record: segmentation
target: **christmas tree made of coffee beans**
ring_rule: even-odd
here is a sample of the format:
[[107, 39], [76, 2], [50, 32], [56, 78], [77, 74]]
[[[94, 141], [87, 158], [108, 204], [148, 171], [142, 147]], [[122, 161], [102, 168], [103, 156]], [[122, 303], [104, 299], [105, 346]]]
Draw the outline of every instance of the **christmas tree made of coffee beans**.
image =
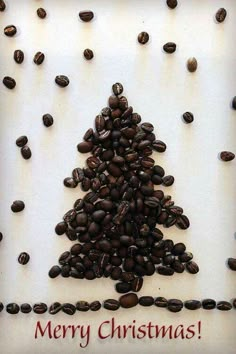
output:
[[176, 244], [170, 239], [164, 240], [162, 231], [157, 227], [158, 223], [168, 228], [174, 225], [183, 230], [188, 228], [190, 224], [181, 207], [176, 206], [169, 195], [164, 195], [163, 191], [154, 187], [160, 185], [169, 186], [173, 184], [174, 176], [166, 175], [162, 167], [156, 164], [151, 156], [154, 150], [161, 153], [167, 149], [165, 143], [156, 139], [153, 125], [149, 123], [141, 123], [141, 118], [139, 114], [133, 112], [133, 108], [129, 106], [126, 97], [122, 96], [123, 88], [119, 82], [112, 86], [113, 95], [109, 97], [108, 104], [95, 119], [95, 129], [90, 128], [84, 135], [84, 141], [78, 144], [77, 148], [80, 153], [91, 153], [86, 161], [87, 167], [83, 168], [75, 168], [72, 172], [72, 177], [65, 178], [64, 183], [65, 187], [74, 188], [79, 184], [81, 189], [87, 193], [83, 198], [75, 201], [73, 208], [65, 214], [62, 221], [56, 225], [55, 230], [58, 235], [66, 234], [70, 241], [79, 241], [59, 257], [59, 265], [54, 265], [49, 271], [49, 275], [52, 279], [58, 276], [92, 280], [96, 278], [107, 277], [117, 281], [116, 290], [121, 293], [141, 290], [144, 276], [151, 276], [156, 272], [161, 275], [170, 276], [175, 273], [182, 273], [185, 269], [192, 274], [197, 273], [199, 269], [196, 263], [192, 261], [193, 256], [181, 242]]

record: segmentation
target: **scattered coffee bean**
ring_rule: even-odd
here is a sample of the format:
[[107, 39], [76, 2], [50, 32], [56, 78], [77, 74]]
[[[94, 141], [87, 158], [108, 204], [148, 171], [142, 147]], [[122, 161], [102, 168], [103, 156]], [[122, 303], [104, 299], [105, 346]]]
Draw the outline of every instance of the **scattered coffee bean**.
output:
[[22, 147], [21, 150], [21, 154], [23, 158], [27, 160], [31, 158], [32, 154], [31, 149], [26, 145]]
[[140, 34], [139, 32], [138, 38], [138, 42], [141, 44], [146, 44], [149, 40], [149, 34], [146, 32], [141, 32]]
[[17, 200], [13, 202], [11, 206], [11, 210], [14, 212], [18, 212], [22, 211], [25, 207], [25, 206], [24, 202], [20, 200]]
[[44, 114], [42, 118], [43, 122], [43, 124], [47, 127], [49, 127], [53, 125], [53, 117], [49, 114]]
[[221, 23], [224, 22], [225, 19], [227, 15], [227, 13], [226, 9], [222, 8], [220, 8], [216, 13], [215, 17], [217, 22]]
[[80, 11], [79, 14], [80, 19], [85, 22], [87, 22], [91, 21], [94, 17], [94, 13], [92, 11], [88, 10], [83, 10], [85, 11]]
[[201, 302], [197, 300], [188, 300], [184, 302], [184, 305], [186, 309], [192, 310], [196, 310], [201, 308]]
[[69, 303], [64, 303], [62, 306], [62, 311], [67, 314], [70, 315], [74, 315], [76, 311], [76, 307], [73, 305]]
[[45, 57], [44, 53], [40, 52], [37, 52], [35, 55], [33, 60], [36, 65], [41, 65], [43, 62], [45, 58]]
[[162, 297], [157, 297], [154, 302], [154, 305], [158, 307], [165, 308], [168, 306], [168, 302], [166, 298]]
[[151, 296], [143, 296], [139, 298], [139, 304], [142, 306], [149, 307], [147, 306], [152, 306], [154, 303], [154, 298]]
[[187, 64], [187, 68], [189, 72], [195, 72], [197, 70], [198, 64], [196, 58], [192, 57], [188, 59]]
[[5, 2], [3, 1], [5, 0], [0, 0], [0, 11], [3, 12], [5, 10], [6, 6]]
[[62, 305], [58, 302], [53, 302], [55, 303], [51, 304], [48, 310], [49, 314], [54, 315], [61, 311], [62, 307]]
[[27, 314], [31, 312], [32, 311], [32, 307], [31, 305], [27, 303], [23, 303], [20, 307], [20, 311], [23, 313]]
[[228, 265], [230, 269], [236, 271], [236, 259], [234, 258], [228, 258]]
[[47, 15], [46, 10], [42, 8], [38, 8], [37, 10], [37, 14], [39, 18], [44, 19]]
[[68, 77], [64, 75], [58, 75], [57, 77], [56, 75], [55, 81], [57, 85], [61, 87], [65, 87], [69, 85], [69, 81], [70, 82]]
[[185, 266], [189, 273], [194, 274], [198, 273], [199, 272], [199, 268], [197, 264], [195, 262], [191, 261], [189, 262], [187, 262]]
[[221, 301], [217, 303], [217, 306], [216, 306], [218, 310], [224, 311], [228, 311], [232, 309], [232, 307], [231, 303], [230, 303], [226, 301]]
[[182, 310], [183, 306], [183, 302], [181, 300], [175, 299], [170, 299], [169, 301], [168, 299], [168, 304], [167, 306], [169, 311], [174, 312], [178, 312]]
[[48, 274], [50, 278], [56, 278], [61, 272], [61, 268], [59, 266], [55, 265], [50, 268], [52, 269], [50, 269]]
[[194, 119], [194, 117], [192, 113], [190, 112], [185, 112], [182, 117], [183, 117], [184, 122], [187, 123], [192, 123]]
[[108, 299], [104, 301], [103, 306], [105, 309], [109, 310], [114, 311], [119, 309], [120, 305], [119, 301], [112, 299]]
[[20, 136], [20, 137], [16, 139], [16, 144], [18, 147], [22, 147], [26, 145], [28, 141], [28, 140], [27, 136]]
[[5, 86], [9, 89], [14, 89], [16, 85], [16, 81], [11, 77], [7, 76], [3, 78], [3, 81], [2, 81]]
[[229, 151], [222, 151], [220, 154], [220, 156], [221, 160], [227, 162], [233, 160], [235, 158], [235, 154]]
[[27, 264], [29, 262], [30, 258], [29, 254], [25, 252], [22, 252], [18, 257], [18, 262], [23, 265]]
[[134, 293], [130, 293], [125, 295], [124, 295], [120, 297], [119, 302], [120, 302], [120, 306], [124, 308], [130, 308], [136, 306], [138, 303], [138, 298], [136, 294]]
[[101, 303], [98, 301], [92, 301], [94, 302], [90, 303], [89, 307], [91, 311], [97, 311], [101, 309]]
[[17, 32], [17, 28], [13, 25], [9, 25], [4, 28], [4, 33], [5, 35], [10, 37], [14, 36]]
[[112, 90], [114, 94], [115, 95], [117, 96], [123, 93], [123, 87], [121, 83], [116, 83], [112, 85]]
[[33, 305], [33, 309], [34, 313], [38, 314], [42, 314], [46, 312], [47, 312], [47, 305], [45, 303], [39, 302], [41, 303], [37, 303]]
[[167, 53], [171, 54], [175, 52], [176, 50], [176, 44], [172, 42], [169, 42], [167, 43], [163, 46], [163, 50]]
[[20, 308], [18, 304], [14, 303], [9, 303], [8, 305], [7, 303], [6, 310], [9, 314], [17, 314], [20, 310]]
[[15, 50], [14, 53], [13, 57], [16, 63], [21, 64], [24, 60], [24, 53], [23, 51], [18, 49], [19, 50]]
[[232, 100], [232, 101], [231, 105], [234, 110], [236, 110], [236, 95]]
[[84, 58], [87, 60], [91, 60], [94, 56], [93, 51], [90, 49], [85, 49], [83, 53], [84, 54]]
[[176, 0], [167, 0], [166, 2], [168, 7], [171, 9], [177, 8], [175, 7], [178, 5], [178, 1]]

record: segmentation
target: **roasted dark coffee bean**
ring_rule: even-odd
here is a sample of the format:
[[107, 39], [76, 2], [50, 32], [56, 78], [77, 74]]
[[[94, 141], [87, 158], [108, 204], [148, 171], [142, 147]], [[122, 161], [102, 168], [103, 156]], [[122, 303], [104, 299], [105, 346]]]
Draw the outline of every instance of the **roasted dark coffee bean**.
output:
[[97, 311], [101, 309], [101, 303], [98, 301], [92, 301], [94, 302], [90, 303], [89, 307], [91, 311]]
[[22, 147], [21, 150], [21, 154], [23, 158], [27, 160], [31, 158], [32, 154], [31, 149], [27, 146], [26, 145]]
[[212, 299], [204, 299], [202, 302], [202, 308], [208, 310], [214, 309], [216, 306], [216, 301]]
[[50, 268], [52, 269], [50, 269], [48, 274], [50, 278], [56, 278], [61, 272], [61, 268], [59, 266], [55, 265]]
[[236, 271], [236, 259], [234, 258], [228, 258], [228, 265], [230, 269]]
[[232, 100], [232, 101], [231, 105], [234, 110], [236, 110], [236, 95]]
[[28, 140], [27, 136], [20, 136], [20, 137], [16, 139], [16, 144], [18, 147], [22, 147], [26, 145], [28, 141]]
[[68, 278], [70, 275], [71, 267], [68, 265], [64, 265], [63, 267], [62, 265], [61, 272], [61, 276], [65, 278]]
[[194, 119], [194, 117], [192, 113], [190, 112], [185, 112], [182, 117], [183, 117], [184, 122], [187, 123], [192, 123]]
[[175, 299], [172, 299], [168, 300], [168, 306], [167, 306], [169, 311], [174, 312], [178, 312], [182, 310], [183, 306], [183, 302], [181, 300]]
[[176, 244], [175, 244], [171, 251], [173, 255], [177, 256], [184, 253], [186, 249], [186, 246], [182, 243], [178, 243]]
[[83, 10], [85, 11], [80, 11], [79, 14], [80, 19], [84, 22], [88, 22], [92, 20], [94, 17], [94, 13], [92, 11], [88, 10]]
[[96, 157], [92, 156], [88, 158], [87, 158], [86, 162], [88, 167], [91, 169], [94, 169], [98, 168], [99, 164], [100, 166], [100, 160]]
[[42, 118], [43, 122], [43, 124], [47, 127], [49, 127], [53, 125], [53, 117], [49, 114], [44, 114]]
[[66, 223], [73, 221], [76, 216], [76, 211], [74, 209], [70, 209], [67, 213], [66, 211], [66, 214], [64, 214], [63, 218]]
[[110, 108], [115, 109], [119, 107], [119, 98], [116, 96], [110, 96], [108, 102]]
[[45, 10], [46, 9], [40, 8], [37, 9], [37, 14], [39, 18], [44, 19], [45, 18], [47, 14]]
[[177, 8], [175, 7], [178, 5], [178, 1], [176, 0], [166, 0], [167, 6], [171, 9]]
[[220, 156], [221, 160], [226, 162], [229, 161], [233, 160], [235, 158], [235, 154], [229, 151], [222, 151], [220, 154]]
[[154, 302], [154, 305], [158, 307], [164, 308], [168, 306], [168, 302], [166, 298], [162, 297], [157, 297]]
[[91, 140], [93, 138], [94, 132], [92, 128], [89, 128], [85, 133], [83, 137], [84, 140], [87, 141]]
[[113, 267], [111, 274], [111, 279], [115, 280], [119, 280], [121, 277], [122, 271], [120, 267]]
[[155, 151], [160, 152], [160, 153], [165, 152], [166, 148], [166, 144], [163, 142], [159, 140], [156, 140], [152, 142], [152, 147]]
[[130, 283], [120, 282], [118, 283], [117, 283], [115, 287], [117, 292], [120, 293], [126, 293], [130, 291], [131, 289], [131, 285]]
[[4, 33], [5, 35], [10, 37], [14, 36], [17, 32], [17, 28], [13, 25], [9, 25], [4, 28]]
[[105, 309], [109, 310], [114, 311], [119, 309], [120, 305], [119, 301], [112, 299], [108, 299], [104, 301], [103, 306]]
[[59, 264], [64, 265], [66, 265], [70, 259], [71, 257], [70, 252], [68, 251], [63, 252], [60, 256], [58, 262], [59, 260]]
[[85, 49], [83, 53], [85, 59], [87, 60], [91, 60], [94, 56], [93, 51], [90, 49]]
[[103, 116], [101, 115], [97, 115], [95, 119], [95, 126], [97, 131], [99, 132], [103, 130], [104, 130], [105, 126], [105, 120]]
[[37, 303], [33, 305], [33, 309], [34, 313], [38, 314], [42, 314], [46, 312], [47, 310], [47, 305], [45, 303], [39, 302], [41, 303]]
[[77, 145], [77, 150], [82, 153], [87, 153], [91, 151], [93, 147], [93, 143], [89, 141], [85, 141], [87, 142], [82, 142]]
[[139, 304], [142, 306], [149, 307], [147, 306], [152, 306], [154, 303], [154, 298], [151, 296], [143, 296], [139, 298]]
[[220, 23], [224, 22], [225, 19], [227, 15], [227, 13], [226, 9], [222, 8], [220, 8], [216, 13], [215, 15], [216, 21]]
[[3, 238], [3, 235], [0, 231], [0, 242], [1, 242]]
[[[154, 174], [156, 174], [160, 176], [160, 177], [164, 177], [165, 173], [164, 169], [160, 166], [159, 165], [155, 165], [154, 167], [153, 165], [153, 170]], [[158, 198], [161, 199], [163, 198]]]
[[70, 82], [68, 77], [64, 75], [59, 75], [55, 77], [55, 81], [57, 85], [61, 87], [65, 87], [69, 85], [69, 81]]
[[72, 188], [76, 188], [78, 184], [72, 177], [66, 177], [63, 182], [65, 187]]
[[[134, 273], [130, 272], [122, 272], [121, 279], [122, 281], [127, 282], [132, 282], [135, 278], [135, 277]], [[142, 279], [141, 277], [140, 279]]]
[[185, 268], [183, 264], [178, 260], [175, 260], [171, 265], [172, 269], [173, 268], [176, 273], [183, 273]]
[[163, 259], [163, 264], [166, 265], [170, 265], [175, 261], [175, 257], [173, 255], [169, 254], [168, 254], [164, 256]]
[[142, 130], [146, 132], [147, 133], [152, 133], [154, 129], [153, 125], [152, 124], [148, 122], [145, 122], [141, 124], [141, 126]]
[[70, 315], [74, 315], [76, 311], [76, 307], [72, 304], [68, 303], [64, 303], [63, 305], [62, 303], [62, 311], [67, 314]]
[[217, 306], [216, 306], [218, 310], [224, 311], [228, 311], [232, 309], [232, 307], [231, 303], [230, 303], [226, 301], [221, 301], [217, 303]]
[[184, 262], [189, 262], [191, 259], [192, 261], [193, 255], [191, 252], [184, 252], [184, 253], [179, 255], [178, 257], [181, 262], [186, 263]]
[[139, 32], [138, 38], [138, 42], [141, 44], [146, 44], [149, 40], [149, 34], [146, 32], [141, 32], [140, 34]]
[[61, 311], [62, 307], [62, 306], [59, 302], [55, 302], [51, 304], [48, 310], [49, 314], [54, 315]]
[[31, 312], [32, 310], [32, 309], [31, 305], [27, 303], [23, 303], [20, 307], [20, 310], [21, 312], [26, 314]]
[[57, 224], [55, 228], [55, 231], [57, 235], [62, 235], [66, 232], [67, 228], [67, 226], [66, 222], [61, 222]]
[[125, 111], [128, 107], [128, 101], [126, 97], [122, 96], [119, 98], [119, 108], [123, 111]]
[[16, 63], [21, 64], [24, 60], [24, 52], [21, 50], [15, 50], [14, 53], [13, 57]]
[[192, 57], [188, 59], [187, 64], [187, 68], [189, 72], [195, 72], [197, 70], [198, 64], [196, 58]]
[[82, 182], [85, 176], [84, 175], [84, 171], [80, 168], [75, 168], [72, 172], [73, 179], [78, 183]]
[[41, 65], [43, 62], [45, 58], [45, 57], [44, 53], [40, 52], [38, 52], [34, 55], [34, 59], [33, 60], [36, 65]]
[[157, 272], [162, 275], [168, 276], [172, 276], [174, 273], [174, 269], [171, 268], [166, 266], [158, 266], [157, 268]]
[[162, 184], [165, 186], [169, 186], [173, 185], [174, 181], [174, 177], [170, 175], [166, 175], [168, 176], [164, 176], [162, 180]]
[[188, 262], [185, 264], [186, 268], [187, 269], [189, 273], [194, 274], [198, 273], [199, 272], [199, 268], [197, 264], [195, 262], [191, 261], [189, 262]]
[[112, 90], [114, 94], [114, 95], [118, 96], [118, 95], [122, 94], [123, 90], [123, 87], [121, 83], [116, 83], [112, 85]]
[[184, 305], [186, 309], [192, 310], [196, 310], [201, 308], [201, 302], [197, 300], [188, 300], [184, 302]]
[[16, 85], [16, 80], [15, 82], [14, 78], [7, 76], [3, 78], [3, 81], [2, 81], [5, 86], [9, 89], [14, 89]]
[[139, 300], [138, 301], [138, 296], [134, 293], [131, 293], [124, 295], [119, 298], [119, 302], [121, 307], [126, 308], [131, 308], [137, 305]]
[[20, 308], [18, 304], [14, 303], [9, 303], [8, 305], [7, 303], [6, 310], [9, 314], [17, 314], [20, 310]]
[[188, 228], [190, 225], [189, 219], [186, 217], [188, 216], [182, 215], [181, 216], [177, 218], [176, 225], [179, 228], [184, 230]]
[[24, 202], [20, 200], [16, 200], [16, 202], [15, 200], [11, 206], [11, 210], [14, 212], [18, 212], [22, 211], [25, 207], [25, 206]]
[[95, 274], [93, 270], [87, 270], [84, 275], [86, 276], [84, 277], [88, 280], [92, 280], [95, 279], [96, 275], [95, 277]]
[[3, 1], [5, 0], [0, 0], [0, 11], [3, 12], [5, 10], [6, 6], [5, 2]]
[[163, 50], [167, 53], [171, 54], [175, 52], [176, 50], [176, 44], [172, 42], [169, 42], [167, 43], [163, 46]]
[[87, 312], [90, 308], [89, 303], [86, 301], [81, 301], [83, 300], [79, 301], [76, 303], [76, 308], [78, 311]]
[[29, 262], [30, 258], [29, 254], [25, 252], [22, 252], [18, 257], [18, 262], [23, 265], [27, 264]]
[[236, 308], [236, 297], [234, 300], [233, 298], [233, 303], [232, 303], [234, 308]]

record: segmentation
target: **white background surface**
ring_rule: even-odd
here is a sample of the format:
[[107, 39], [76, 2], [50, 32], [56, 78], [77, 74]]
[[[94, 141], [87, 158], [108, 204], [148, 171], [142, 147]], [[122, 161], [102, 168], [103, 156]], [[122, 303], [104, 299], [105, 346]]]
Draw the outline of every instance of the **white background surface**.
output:
[[[1, 128], [0, 143], [1, 178], [0, 183], [0, 227], [4, 237], [0, 247], [0, 299], [5, 304], [12, 302], [75, 302], [82, 299], [90, 301], [118, 297], [112, 280], [102, 279], [91, 281], [64, 278], [48, 279], [48, 270], [57, 260], [59, 255], [74, 244], [65, 237], [57, 237], [54, 233], [55, 225], [78, 197], [83, 196], [79, 188], [70, 190], [63, 186], [63, 178], [69, 175], [74, 167], [83, 166], [85, 157], [78, 154], [76, 146], [87, 129], [93, 125], [94, 118], [106, 104], [113, 82], [122, 82], [129, 102], [144, 120], [154, 123], [156, 136], [168, 144], [165, 154], [155, 154], [156, 162], [164, 167], [167, 174], [173, 174], [176, 179], [174, 186], [165, 189], [165, 193], [172, 195], [177, 205], [183, 207], [191, 222], [191, 228], [184, 232], [173, 227], [164, 231], [165, 237], [185, 244], [201, 268], [197, 275], [185, 273], [166, 278], [157, 274], [145, 278], [140, 295], [164, 296], [168, 298], [193, 299], [213, 298], [217, 300], [229, 300], [236, 296], [235, 287], [236, 283], [235, 274], [227, 268], [226, 261], [229, 256], [236, 257], [235, 223], [236, 177], [235, 161], [224, 163], [216, 157], [221, 150], [236, 151], [235, 135], [236, 113], [230, 109], [230, 100], [235, 94], [236, 60], [235, 41], [236, 2], [232, 0], [179, 0], [179, 5], [174, 11], [167, 8], [164, 0], [90, 1], [43, 1], [9, 0], [7, 10], [0, 14], [1, 32], [0, 50], [1, 56], [1, 77], [8, 75], [16, 78], [17, 86], [11, 91], [0, 85]], [[176, 314], [155, 307], [149, 308], [136, 307], [127, 311], [122, 309], [114, 313], [104, 310], [94, 313], [78, 313], [72, 317], [62, 313], [55, 316], [30, 314], [8, 315], [5, 310], [0, 314], [1, 320], [0, 331], [1, 353], [98, 353], [174, 353], [235, 353], [235, 310], [225, 313], [216, 310], [208, 312], [201, 310], [193, 312], [186, 310]], [[114, 317], [119, 324], [129, 324], [135, 319], [138, 324], [150, 322], [160, 325], [190, 325], [202, 321], [201, 340], [197, 336], [192, 339], [112, 340], [101, 342], [97, 339], [96, 330], [99, 324]], [[92, 328], [90, 343], [86, 349], [79, 348], [79, 339], [33, 339], [37, 319], [44, 323], [51, 319], [53, 324], [90, 324]], [[23, 160], [14, 140], [21, 135], [27, 135], [32, 152], [31, 160]], [[91, 8], [96, 16], [90, 24], [78, 21], [78, 11]], [[70, 85], [63, 90], [55, 85], [54, 79], [57, 74], [66, 74], [70, 79]], [[218, 25], [213, 19], [218, 7], [225, 7], [229, 13], [224, 23]], [[11, 202], [17, 199], [25, 200], [26, 209], [18, 214], [13, 214], [10, 209]], [[184, 65], [191, 55], [198, 59], [199, 67], [196, 73], [190, 74]], [[162, 52], [162, 45], [169, 41], [177, 42], [177, 50], [172, 56]], [[145, 47], [138, 44], [136, 38], [142, 29], [150, 33], [150, 41]], [[2, 31], [7, 24], [16, 24], [18, 32], [14, 38], [7, 38]], [[28, 251], [32, 260], [25, 266], [20, 266], [16, 260], [21, 251]], [[14, 49], [23, 49], [26, 61], [20, 66], [13, 61]], [[184, 111], [193, 111], [195, 119], [192, 125], [182, 123], [181, 116]], [[43, 126], [41, 116], [50, 112], [54, 118], [54, 124], [50, 129]], [[46, 59], [40, 67], [33, 64], [33, 56], [38, 51], [45, 52]], [[85, 48], [92, 48], [96, 57], [90, 62], [84, 60], [82, 53]], [[39, 19], [34, 11], [41, 6], [47, 10], [48, 15], [45, 20]]]

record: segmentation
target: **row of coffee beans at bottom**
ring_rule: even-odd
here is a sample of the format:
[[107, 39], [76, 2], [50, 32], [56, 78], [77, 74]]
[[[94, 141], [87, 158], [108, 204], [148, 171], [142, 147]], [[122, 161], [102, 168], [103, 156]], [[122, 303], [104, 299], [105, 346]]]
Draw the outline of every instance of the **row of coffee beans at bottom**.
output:
[[[16, 314], [20, 312], [25, 313], [29, 313], [32, 311], [37, 314], [42, 314], [47, 312], [52, 315], [54, 315], [61, 311], [69, 315], [73, 315], [77, 311], [86, 312], [90, 310], [93, 311], [99, 311], [102, 307], [108, 310], [114, 311], [120, 308], [131, 308], [139, 304], [140, 305], [146, 307], [154, 305], [160, 308], [165, 308], [171, 312], [180, 312], [184, 307], [189, 310], [196, 310], [201, 308], [207, 310], [217, 309], [222, 311], [226, 311], [236, 308], [236, 298], [230, 302], [226, 301], [221, 301], [217, 302], [212, 299], [205, 299], [201, 301], [197, 300], [188, 300], [184, 302], [178, 299], [167, 299], [163, 297], [159, 297], [155, 298], [151, 296], [143, 296], [139, 297], [134, 293], [130, 293], [120, 297], [119, 300], [112, 299], [108, 299], [103, 302], [103, 306], [100, 301], [94, 301], [90, 303], [86, 301], [79, 301], [75, 304], [54, 302], [49, 306], [43, 302], [35, 303], [32, 307], [30, 304], [26, 303], [19, 305], [16, 303], [8, 303], [5, 309], [10, 314]], [[0, 311], [4, 310], [4, 305], [0, 302]]]

